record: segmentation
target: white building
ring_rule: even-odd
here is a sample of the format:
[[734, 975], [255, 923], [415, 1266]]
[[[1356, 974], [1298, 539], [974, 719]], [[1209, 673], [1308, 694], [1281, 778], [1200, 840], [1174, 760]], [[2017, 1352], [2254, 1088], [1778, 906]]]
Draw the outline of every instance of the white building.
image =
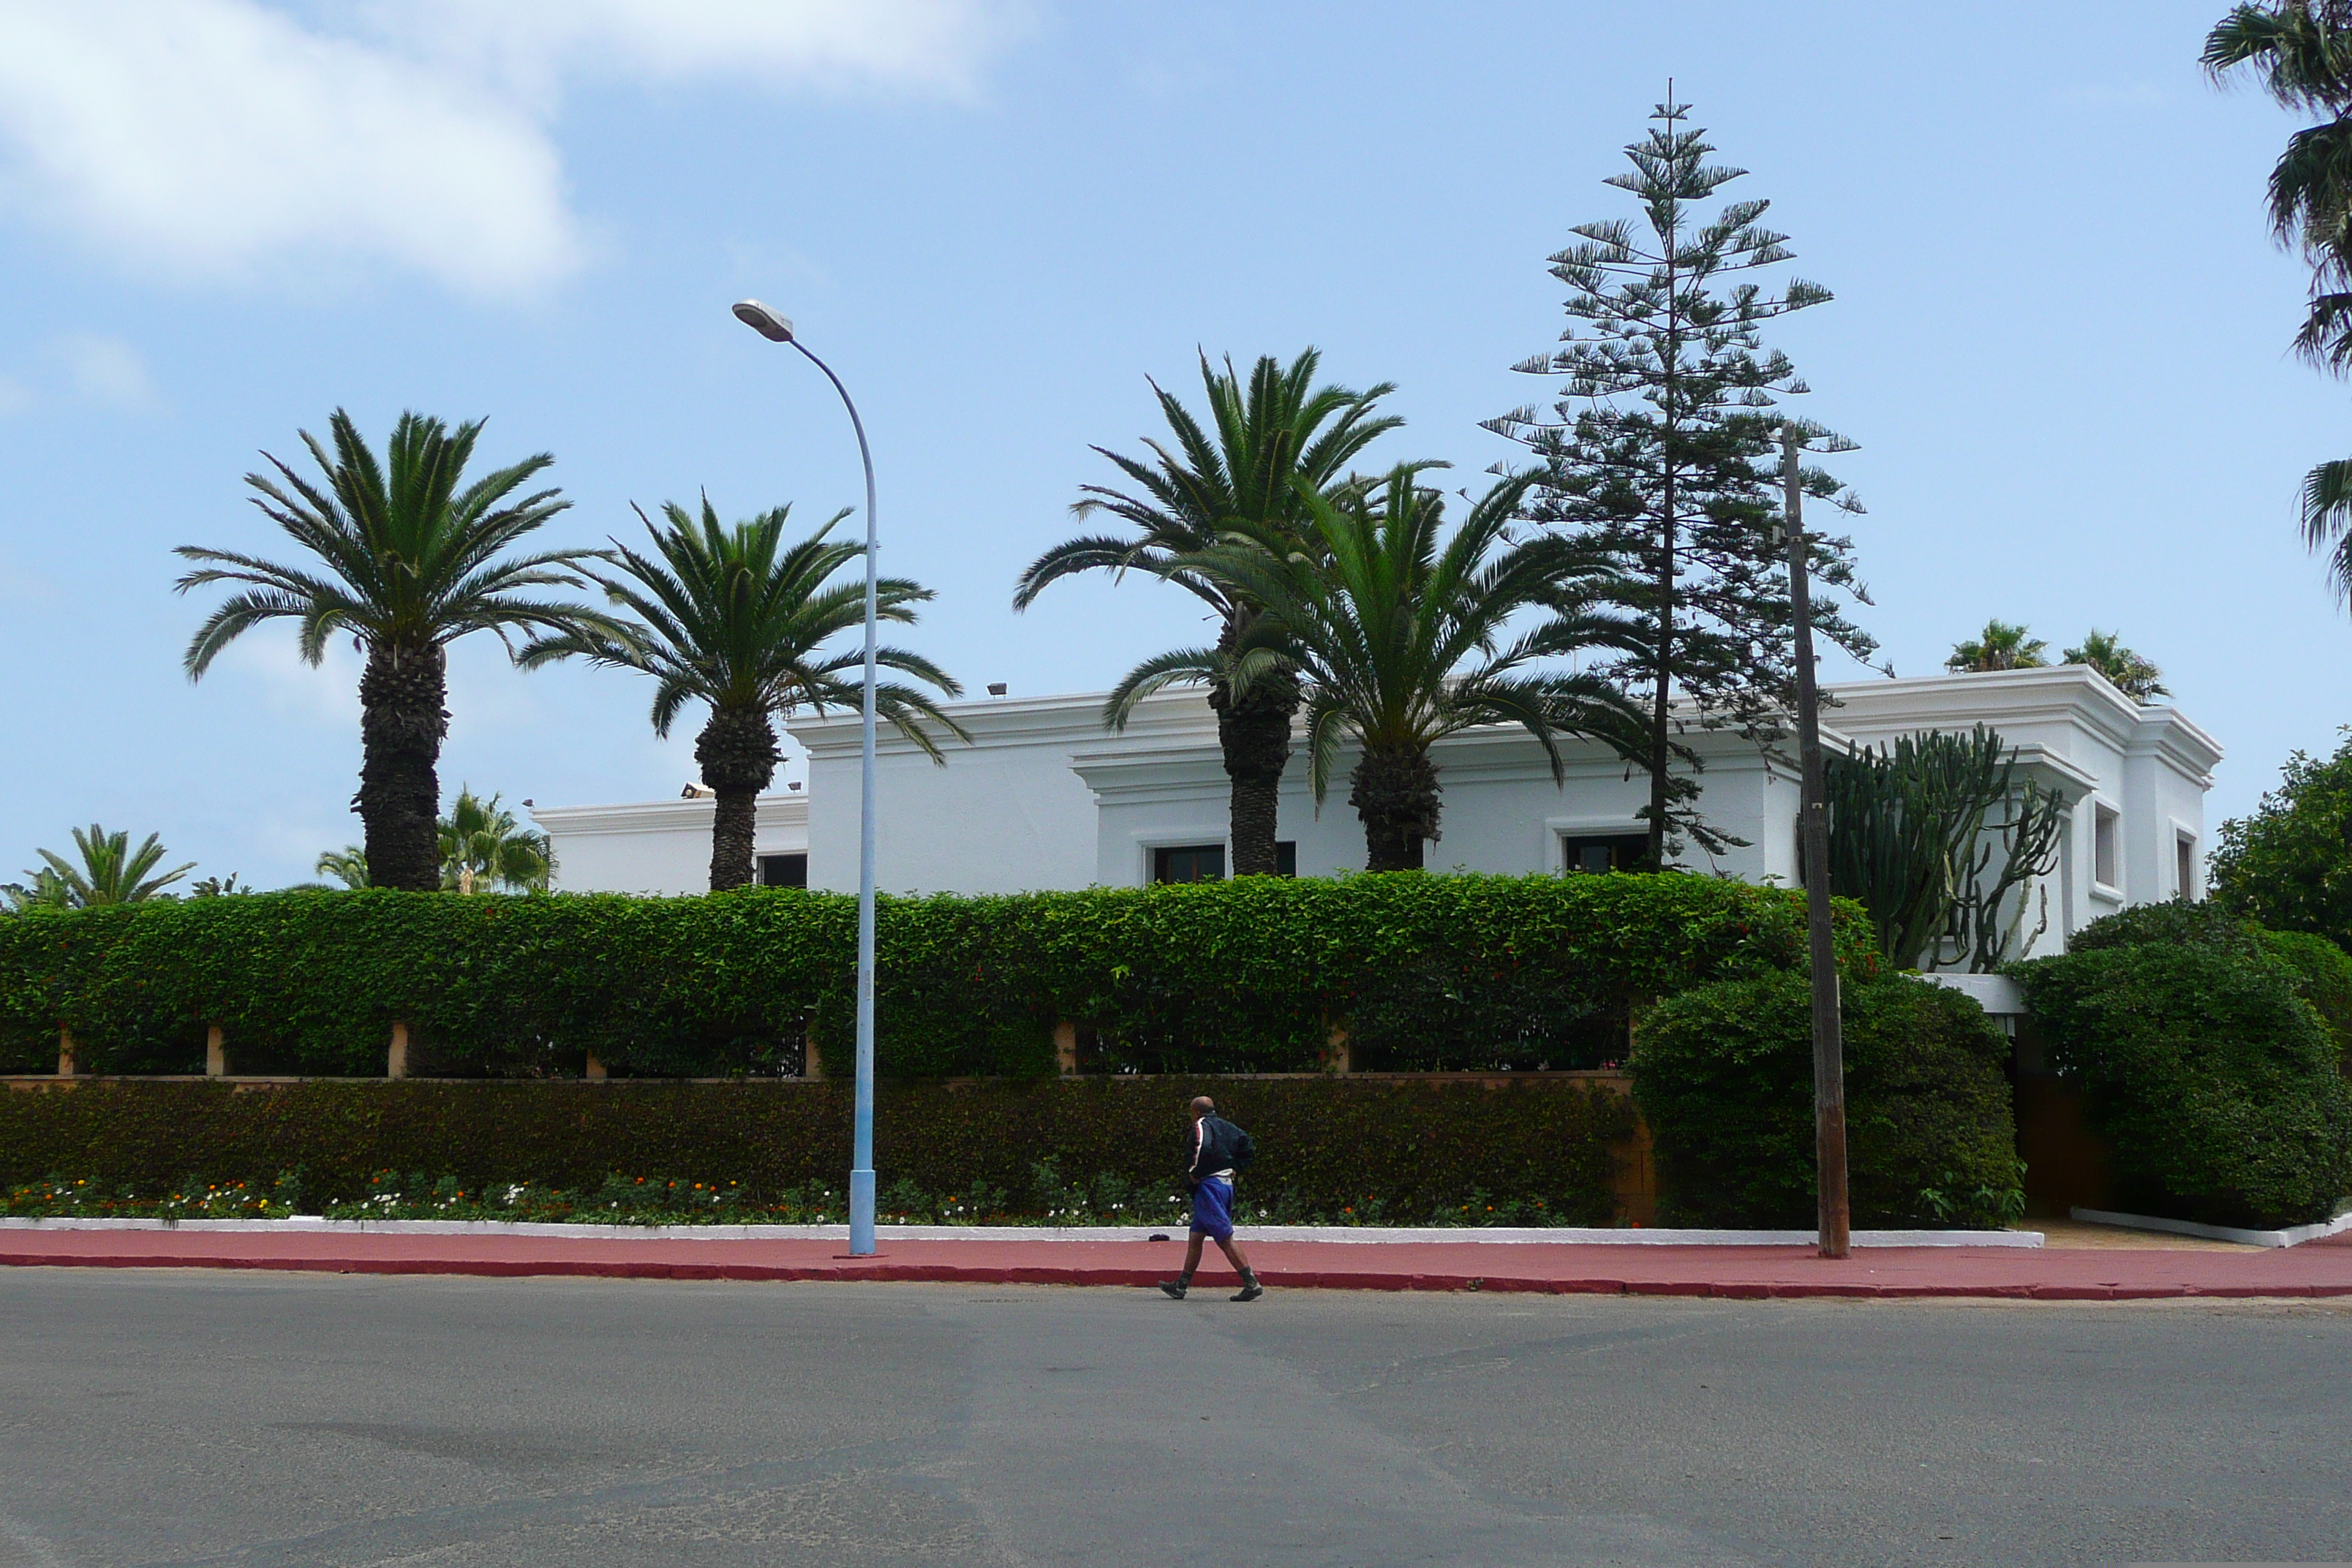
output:
[[[1104, 731], [1099, 694], [970, 702], [949, 709], [973, 738], [938, 765], [884, 727], [878, 752], [878, 883], [885, 890], [986, 893], [1149, 883], [1223, 873], [1228, 796], [1212, 713], [1197, 690], [1147, 699], [1124, 732]], [[2047, 880], [2051, 926], [2037, 951], [2052, 951], [2080, 924], [2124, 905], [2197, 894], [2205, 845], [2203, 798], [2221, 748], [2171, 707], [2137, 705], [2083, 666], [2037, 669], [1883, 680], [1830, 688], [1840, 705], [1825, 713], [1824, 742], [1842, 751], [1916, 731], [1990, 726], [2019, 751], [2024, 770], [2071, 803], [2058, 868]], [[1600, 868], [1640, 847], [1647, 780], [1600, 744], [1570, 744], [1566, 785], [1555, 785], [1539, 746], [1521, 730], [1497, 727], [1457, 734], [1434, 749], [1443, 789], [1443, 837], [1427, 847], [1431, 869], [1517, 873]], [[573, 890], [689, 892], [707, 888], [712, 802], [691, 800], [535, 810], [555, 844], [558, 886]], [[848, 713], [788, 726], [809, 753], [807, 789], [761, 798], [757, 847], [762, 880], [848, 891], [857, 885], [859, 721]], [[1710, 825], [1748, 844], [1712, 862], [1693, 851], [1685, 863], [1751, 880], [1796, 883], [1797, 784], [1791, 768], [1731, 732], [1693, 730], [1683, 738], [1704, 756], [1701, 806]], [[1347, 756], [1318, 814], [1298, 757], [1286, 773], [1276, 828], [1288, 868], [1310, 876], [1362, 868], [1364, 832], [1347, 799]]]

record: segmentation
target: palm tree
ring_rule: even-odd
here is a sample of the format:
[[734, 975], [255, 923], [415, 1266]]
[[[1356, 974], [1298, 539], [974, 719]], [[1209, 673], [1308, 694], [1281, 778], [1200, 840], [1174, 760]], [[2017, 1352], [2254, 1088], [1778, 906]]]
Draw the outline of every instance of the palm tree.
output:
[[2031, 637], [2028, 626], [1990, 619], [1977, 638], [1958, 643], [1947, 662], [1947, 669], [1956, 672], [1979, 672], [2039, 668], [2046, 666], [2047, 641]]
[[365, 852], [362, 846], [351, 845], [339, 851], [328, 851], [320, 853], [314, 866], [314, 874], [320, 877], [333, 877], [347, 889], [361, 889], [372, 886]]
[[2119, 643], [2119, 633], [2102, 632], [2095, 628], [2087, 633], [2082, 646], [2066, 649], [2062, 656], [2063, 663], [2090, 666], [2133, 700], [2146, 704], [2155, 697], [2171, 695], [2161, 682], [2161, 670], [2147, 658]]
[[542, 453], [459, 488], [481, 426], [478, 420], [447, 431], [440, 420], [403, 413], [381, 464], [344, 410], [331, 416], [331, 452], [306, 431], [300, 435], [325, 481], [317, 485], [265, 452], [278, 477], [247, 474], [256, 506], [324, 564], [324, 573], [204, 547], [181, 546], [178, 554], [207, 564], [178, 580], [180, 592], [221, 581], [251, 584], [216, 609], [194, 637], [184, 660], [192, 681], [239, 635], [268, 619], [298, 620], [300, 653], [315, 667], [337, 633], [350, 633], [367, 658], [360, 685], [363, 763], [354, 806], [364, 825], [368, 861], [375, 886], [424, 890], [439, 887], [437, 756], [446, 730], [446, 646], [468, 632], [546, 631], [612, 626], [609, 618], [583, 605], [521, 595], [519, 590], [584, 586], [575, 569], [585, 551], [567, 549], [499, 560], [502, 552], [569, 505], [551, 489], [511, 498], [553, 458]]
[[[706, 496], [699, 521], [676, 502], [665, 505], [666, 529], [643, 517], [656, 552], [649, 556], [618, 544], [606, 555], [622, 575], [593, 574], [613, 600], [640, 619], [611, 635], [589, 626], [539, 638], [518, 657], [528, 666], [574, 656], [656, 678], [651, 717], [656, 734], [666, 736], [681, 708], [697, 700], [711, 709], [695, 748], [703, 781], [716, 795], [710, 879], [713, 891], [751, 881], [756, 797], [769, 786], [780, 756], [772, 719], [793, 711], [860, 708], [862, 647], [830, 652], [825, 646], [863, 625], [864, 588], [861, 578], [831, 579], [864, 554], [862, 546], [826, 538], [846, 510], [797, 543], [783, 543], [788, 505], [726, 528]], [[925, 694], [908, 685], [885, 681], [877, 687], [877, 713], [938, 763], [945, 759], [923, 721], [933, 721], [961, 740], [970, 737]], [[882, 578], [877, 590], [879, 619], [911, 625], [915, 605], [935, 595], [908, 578]], [[877, 650], [877, 664], [908, 674], [953, 698], [962, 689], [948, 674], [919, 655], [885, 647]]]
[[[1276, 669], [1237, 685], [1234, 661], [1258, 608], [1233, 584], [1177, 566], [1178, 560], [1212, 549], [1236, 531], [1278, 545], [1311, 536], [1302, 495], [1328, 490], [1364, 446], [1403, 422], [1396, 416], [1374, 416], [1373, 405], [1394, 387], [1385, 382], [1361, 392], [1314, 383], [1320, 353], [1309, 347], [1286, 368], [1270, 355], [1257, 360], [1245, 389], [1228, 357], [1220, 374], [1202, 354], [1200, 368], [1210, 416], [1207, 427], [1171, 394], [1150, 384], [1174, 438], [1173, 449], [1148, 438], [1149, 460], [1094, 448], [1126, 474], [1133, 491], [1088, 484], [1072, 511], [1083, 520], [1103, 512], [1131, 526], [1131, 533], [1077, 537], [1046, 551], [1021, 574], [1013, 605], [1023, 611], [1055, 580], [1087, 571], [1141, 572], [1175, 584], [1206, 603], [1218, 619], [1217, 660], [1200, 666], [1181, 663], [1183, 680], [1206, 684], [1230, 785], [1230, 828], [1234, 874], [1274, 873], [1276, 861], [1276, 803], [1300, 697], [1295, 675]], [[1108, 727], [1123, 728], [1130, 708], [1113, 703], [1105, 709]]]
[[[2311, 301], [2294, 345], [2299, 353], [2325, 370], [2341, 374], [2352, 370], [2352, 5], [2344, 0], [2272, 0], [2235, 5], [2209, 35], [2202, 54], [2203, 66], [2217, 79], [2239, 68], [2252, 68], [2271, 98], [2290, 110], [2325, 117], [2291, 136], [2268, 181], [2270, 215], [2278, 240], [2301, 247], [2313, 271]], [[2305, 477], [2301, 496], [2301, 522], [2307, 546], [2329, 552], [2331, 575], [2341, 596], [2352, 601], [2352, 459], [2337, 459], [2316, 466]]]
[[481, 883], [494, 883], [515, 890], [546, 891], [552, 869], [551, 846], [546, 835], [521, 829], [515, 816], [501, 805], [501, 795], [495, 794], [486, 801], [473, 795], [469, 787], [463, 787], [450, 812], [439, 824], [443, 889], [471, 895]]
[[78, 866], [47, 848], [37, 851], [44, 866], [25, 871], [32, 886], [9, 885], [8, 900], [16, 908], [43, 904], [79, 908], [142, 901], [154, 897], [194, 868], [193, 861], [157, 875], [156, 870], [165, 853], [156, 834], [150, 833], [136, 849], [130, 848], [127, 831], [108, 832], [96, 823], [87, 830], [70, 830], [80, 862]]
[[[1598, 558], [1557, 534], [1512, 544], [1507, 527], [1535, 474], [1503, 479], [1476, 501], [1450, 538], [1444, 536], [1444, 499], [1417, 481], [1429, 464], [1405, 464], [1373, 485], [1360, 480], [1328, 496], [1300, 485], [1310, 533], [1305, 546], [1279, 558], [1245, 537], [1178, 560], [1176, 569], [1223, 582], [1260, 608], [1230, 660], [1218, 649], [1187, 650], [1191, 671], [1229, 668], [1238, 699], [1268, 677], [1303, 678], [1308, 779], [1319, 805], [1345, 739], [1361, 747], [1349, 797], [1365, 826], [1370, 870], [1420, 869], [1426, 840], [1440, 837], [1440, 782], [1429, 752], [1438, 740], [1477, 724], [1521, 724], [1542, 746], [1556, 782], [1565, 782], [1561, 737], [1597, 734], [1620, 746], [1636, 743], [1643, 721], [1639, 710], [1598, 675], [1528, 668], [1597, 647], [1632, 647], [1637, 627], [1591, 608], [1608, 574]], [[1112, 700], [1124, 703], [1187, 674], [1174, 654], [1132, 673]], [[1548, 617], [1514, 636], [1506, 624], [1526, 610], [1549, 610]]]

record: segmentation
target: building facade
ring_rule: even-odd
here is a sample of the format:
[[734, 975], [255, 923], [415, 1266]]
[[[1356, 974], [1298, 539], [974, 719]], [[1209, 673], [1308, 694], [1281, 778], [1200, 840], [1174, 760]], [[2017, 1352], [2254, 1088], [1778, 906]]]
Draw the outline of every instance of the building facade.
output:
[[[1196, 689], [1148, 698], [1120, 732], [1103, 730], [1100, 694], [969, 702], [949, 709], [972, 737], [937, 764], [884, 727], [877, 751], [877, 884], [887, 891], [994, 893], [1221, 877], [1228, 861], [1226, 784], [1212, 711]], [[2054, 951], [2082, 923], [2124, 905], [2201, 894], [2205, 793], [2221, 752], [2212, 739], [2171, 707], [2137, 705], [2086, 668], [2074, 667], [1885, 680], [1832, 687], [1823, 741], [1833, 751], [1885, 743], [1905, 733], [1992, 727], [2018, 752], [2022, 771], [2069, 802], [2056, 868], [2029, 897], [2048, 901], [2049, 922], [2034, 951]], [[1499, 727], [1456, 734], [1434, 749], [1444, 794], [1443, 837], [1427, 847], [1431, 869], [1515, 873], [1606, 869], [1640, 850], [1647, 781], [1601, 744], [1570, 743], [1566, 784], [1555, 784], [1540, 746], [1522, 731]], [[685, 893], [708, 887], [711, 802], [691, 800], [536, 810], [533, 816], [554, 841], [559, 888]], [[849, 891], [857, 880], [859, 721], [849, 714], [793, 722], [789, 731], [808, 751], [807, 789], [759, 801], [761, 879]], [[1796, 885], [1798, 785], [1791, 763], [1730, 731], [1693, 729], [1681, 738], [1703, 757], [1701, 808], [1711, 826], [1747, 843], [1717, 858], [1686, 852], [1691, 869]], [[1298, 757], [1285, 775], [1276, 826], [1286, 870], [1318, 877], [1363, 868], [1363, 829], [1345, 798], [1353, 756], [1343, 755], [1319, 810]]]

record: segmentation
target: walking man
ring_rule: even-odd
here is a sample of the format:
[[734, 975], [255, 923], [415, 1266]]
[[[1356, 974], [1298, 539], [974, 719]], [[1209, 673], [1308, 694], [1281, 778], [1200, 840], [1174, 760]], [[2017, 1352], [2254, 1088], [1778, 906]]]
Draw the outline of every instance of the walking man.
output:
[[1187, 1251], [1181, 1276], [1159, 1287], [1173, 1300], [1184, 1300], [1201, 1258], [1204, 1237], [1214, 1239], [1241, 1279], [1242, 1289], [1230, 1300], [1238, 1302], [1253, 1301], [1265, 1294], [1263, 1287], [1234, 1237], [1232, 1217], [1235, 1175], [1255, 1158], [1254, 1142], [1244, 1131], [1216, 1115], [1213, 1100], [1204, 1095], [1191, 1101], [1192, 1124], [1184, 1175], [1192, 1191], [1192, 1209]]

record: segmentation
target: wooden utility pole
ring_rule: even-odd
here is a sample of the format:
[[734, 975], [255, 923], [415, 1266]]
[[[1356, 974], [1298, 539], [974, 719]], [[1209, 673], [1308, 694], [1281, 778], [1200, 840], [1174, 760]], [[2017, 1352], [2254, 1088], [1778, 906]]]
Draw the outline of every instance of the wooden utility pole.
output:
[[1801, 774], [1801, 834], [1803, 879], [1807, 892], [1816, 1109], [1819, 1252], [1825, 1258], [1848, 1257], [1851, 1241], [1840, 998], [1832, 931], [1825, 790], [1819, 728], [1819, 698], [1811, 621], [1807, 542], [1802, 529], [1800, 438], [1792, 423], [1782, 423], [1785, 528], [1797, 673]]

